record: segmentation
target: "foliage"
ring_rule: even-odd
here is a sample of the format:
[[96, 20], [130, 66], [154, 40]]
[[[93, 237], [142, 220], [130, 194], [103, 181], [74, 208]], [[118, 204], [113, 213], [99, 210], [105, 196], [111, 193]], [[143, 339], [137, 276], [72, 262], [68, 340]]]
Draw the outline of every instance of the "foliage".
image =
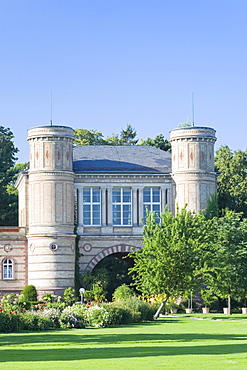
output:
[[46, 302], [53, 303], [55, 302], [56, 296], [54, 294], [50, 293], [47, 293], [42, 296], [42, 301]]
[[113, 135], [106, 138], [104, 138], [102, 132], [95, 130], [79, 129], [75, 129], [74, 133], [75, 135], [75, 144], [78, 145], [133, 145], [137, 144], [138, 140], [136, 139], [136, 135], [137, 135], [136, 131], [132, 126], [128, 124], [126, 128], [121, 130], [120, 134], [111, 134]]
[[128, 123], [126, 129], [122, 129], [120, 135], [120, 145], [136, 145], [138, 141], [138, 139], [136, 139], [137, 133], [135, 129], [129, 124]]
[[113, 294], [113, 300], [125, 300], [123, 299], [129, 298], [135, 295], [135, 293], [133, 289], [127, 285], [125, 284], [123, 284], [116, 288], [116, 289]]
[[165, 294], [165, 298], [162, 303], [159, 313], [170, 297], [177, 297], [181, 296], [187, 291], [199, 286], [202, 281], [202, 270], [206, 261], [206, 254], [204, 249], [210, 248], [213, 240], [213, 236], [210, 219], [208, 222], [203, 214], [195, 215], [188, 211], [184, 208], [174, 216], [167, 207], [164, 212], [160, 215], [160, 223], [157, 222], [153, 214], [149, 212], [143, 234], [143, 241], [144, 247], [130, 254], [134, 259], [135, 265], [130, 270], [133, 275], [134, 284], [142, 293], [150, 295]]
[[216, 227], [217, 231], [215, 235], [215, 251], [214, 255], [211, 255], [211, 273], [205, 275], [205, 284], [214, 291], [216, 295], [222, 298], [229, 298], [228, 305], [230, 305], [230, 298], [246, 297], [247, 293], [247, 219], [243, 219], [241, 214], [231, 211], [227, 211], [224, 217], [219, 218], [215, 220]]
[[0, 126], [0, 202], [1, 206], [0, 211], [0, 226], [6, 226], [17, 225], [17, 195], [7, 191], [8, 189], [8, 185], [12, 182], [13, 170], [11, 170], [17, 158], [15, 156], [18, 150], [14, 145], [13, 141], [14, 137], [13, 134], [9, 128], [5, 128], [2, 126]]
[[21, 290], [21, 294], [20, 301], [30, 302], [37, 301], [37, 291], [35, 286], [33, 285], [26, 285], [22, 291]]
[[48, 330], [52, 328], [53, 327], [53, 323], [52, 322], [49, 318], [41, 316], [40, 315], [27, 312], [27, 313], [20, 315], [19, 318], [20, 319], [19, 326], [20, 330], [37, 331], [44, 330]]
[[3, 332], [17, 332], [19, 329], [19, 316], [17, 312], [7, 312], [0, 309], [0, 333]]
[[149, 136], [147, 139], [140, 139], [140, 141], [139, 145], [146, 145], [153, 146], [162, 150], [165, 151], [171, 152], [171, 144], [169, 140], [164, 138], [164, 136], [163, 134], [159, 134], [153, 139], [152, 140]]
[[102, 145], [104, 144], [104, 140], [102, 132], [95, 130], [79, 129], [75, 129], [74, 131], [75, 139], [74, 143], [77, 145]]
[[200, 290], [200, 296], [203, 300], [203, 302], [205, 306], [206, 307], [210, 307], [210, 306], [217, 298], [214, 294], [212, 290], [207, 288], [204, 288]]
[[218, 217], [219, 215], [218, 197], [217, 193], [213, 194], [212, 193], [208, 201], [206, 210], [204, 211], [206, 219], [212, 219], [214, 217]]
[[107, 310], [102, 306], [96, 305], [92, 305], [94, 306], [91, 306], [85, 310], [85, 317], [87, 326], [92, 327], [98, 328], [100, 327], [104, 327], [108, 324], [108, 320], [109, 314]]
[[64, 292], [63, 296], [63, 300], [68, 306], [72, 306], [76, 301], [77, 300], [76, 297], [75, 289], [71, 288], [73, 287], [69, 287], [65, 289]]
[[108, 275], [106, 270], [102, 268], [100, 268], [94, 271], [87, 271], [82, 277], [83, 285], [84, 285], [86, 289], [84, 295], [85, 299], [88, 301], [96, 300], [94, 301], [100, 302], [105, 300], [106, 292], [106, 288], [109, 281], [108, 279]]
[[107, 310], [108, 314], [108, 325], [123, 325], [130, 324], [132, 321], [132, 316], [131, 311], [128, 307], [124, 307], [124, 306], [118, 303], [112, 303], [110, 304], [104, 304], [103, 307]]
[[60, 316], [59, 320], [59, 324], [61, 328], [84, 328], [86, 324], [85, 314], [85, 310], [84, 306], [76, 305], [71, 306], [73, 307], [68, 307], [63, 310]]
[[4, 295], [1, 300], [1, 304], [4, 310], [7, 311], [14, 310], [18, 310], [18, 297], [17, 295], [13, 293], [9, 293]]
[[237, 151], [233, 151], [227, 146], [222, 146], [216, 151], [215, 162], [215, 168], [219, 173], [217, 180], [217, 189], [219, 200], [219, 208], [221, 212], [226, 208], [238, 212], [243, 212], [243, 216], [247, 218], [247, 191], [246, 193], [247, 185], [247, 152], [239, 150]]
[[[106, 257], [99, 262], [92, 271], [88, 271], [82, 276], [83, 286], [90, 292], [85, 292], [85, 299], [87, 296], [89, 300], [97, 300], [94, 291], [94, 287], [98, 289], [97, 285], [102, 288], [101, 297], [101, 301], [106, 298], [108, 301], [112, 301], [112, 295], [116, 288], [124, 283], [129, 284], [132, 282], [131, 276], [129, 276], [128, 271], [131, 262], [128, 258], [124, 259], [121, 258], [117, 255], [113, 255]], [[89, 294], [91, 294], [91, 299], [89, 298]]]

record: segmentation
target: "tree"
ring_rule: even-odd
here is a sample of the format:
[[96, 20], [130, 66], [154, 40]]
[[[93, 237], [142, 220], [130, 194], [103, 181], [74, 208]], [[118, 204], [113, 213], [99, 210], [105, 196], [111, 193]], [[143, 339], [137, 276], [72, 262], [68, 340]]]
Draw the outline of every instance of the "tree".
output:
[[128, 124], [126, 128], [121, 130], [120, 134], [113, 134], [105, 139], [103, 133], [97, 130], [79, 129], [74, 129], [75, 139], [75, 144], [78, 145], [133, 145], [137, 144], [138, 140], [139, 139], [135, 139], [137, 134], [135, 129], [130, 125]]
[[136, 139], [137, 133], [135, 129], [130, 125], [128, 124], [126, 128], [127, 129], [122, 129], [120, 135], [120, 145], [136, 145], [138, 141], [138, 139]]
[[247, 219], [243, 219], [241, 214], [231, 211], [227, 211], [223, 218], [214, 219], [217, 231], [215, 235], [215, 253], [211, 257], [210, 262], [212, 265], [211, 271], [204, 276], [204, 281], [209, 288], [219, 297], [224, 299], [228, 298], [228, 311], [230, 314], [231, 308], [231, 297], [237, 298], [241, 297], [245, 298], [247, 293]]
[[17, 224], [17, 206], [16, 208], [17, 200], [17, 195], [8, 192], [8, 186], [11, 182], [13, 177], [13, 171], [10, 170], [14, 165], [17, 158], [15, 156], [18, 150], [14, 145], [13, 140], [14, 136], [10, 129], [0, 126], [0, 205], [1, 203], [0, 212], [0, 226], [8, 226]]
[[74, 131], [75, 139], [74, 143], [77, 145], [102, 145], [105, 143], [104, 140], [102, 132], [95, 130], [79, 129], [75, 129]]
[[153, 139], [152, 139], [149, 137], [146, 139], [145, 140], [141, 139], [139, 145], [148, 145], [153, 146], [162, 150], [170, 152], [171, 150], [171, 145], [168, 139], [165, 139], [163, 134], [158, 134], [160, 135], [155, 135], [157, 136]]
[[213, 235], [211, 225], [211, 220], [207, 220], [203, 214], [195, 215], [188, 211], [184, 208], [174, 216], [167, 207], [164, 212], [160, 215], [160, 223], [157, 222], [153, 213], [149, 213], [147, 219], [143, 234], [143, 248], [130, 254], [134, 259], [134, 266], [130, 270], [134, 283], [138, 290], [145, 294], [149, 295], [164, 294], [165, 298], [155, 316], [156, 319], [168, 300], [180, 296], [194, 288], [199, 287], [202, 282], [202, 272], [205, 267], [205, 262], [208, 254], [204, 251], [212, 245]]
[[219, 209], [222, 213], [223, 209], [227, 208], [234, 211], [239, 212], [243, 212], [243, 216], [247, 218], [247, 152], [239, 150], [234, 152], [227, 146], [222, 146], [216, 151], [215, 162], [215, 167], [219, 174], [217, 179], [217, 183], [219, 204]]

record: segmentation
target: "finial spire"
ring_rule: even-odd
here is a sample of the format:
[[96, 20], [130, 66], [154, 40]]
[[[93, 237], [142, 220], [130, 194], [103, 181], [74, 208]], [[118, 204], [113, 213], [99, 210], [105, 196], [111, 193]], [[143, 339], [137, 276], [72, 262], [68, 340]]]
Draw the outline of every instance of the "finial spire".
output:
[[194, 94], [192, 91], [192, 126], [194, 126]]
[[52, 125], [52, 89], [51, 92], [51, 114], [50, 125]]

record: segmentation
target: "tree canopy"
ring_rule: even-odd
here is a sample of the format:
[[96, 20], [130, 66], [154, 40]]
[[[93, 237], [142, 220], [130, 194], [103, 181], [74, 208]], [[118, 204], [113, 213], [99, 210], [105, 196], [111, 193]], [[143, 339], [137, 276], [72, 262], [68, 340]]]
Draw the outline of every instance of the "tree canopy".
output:
[[126, 128], [121, 130], [120, 134], [116, 134], [114, 133], [110, 136], [105, 137], [101, 131], [84, 129], [75, 129], [75, 144], [78, 145], [138, 145], [136, 144], [143, 145], [148, 145], [153, 146], [165, 151], [171, 151], [171, 145], [168, 139], [165, 139], [163, 134], [155, 135], [157, 136], [153, 139], [149, 137], [146, 139], [140, 139], [140, 142], [138, 143], [137, 135], [137, 131], [129, 124], [127, 124]]
[[148, 145], [153, 146], [162, 150], [170, 152], [171, 150], [171, 145], [168, 139], [165, 139], [163, 134], [158, 134], [160, 135], [155, 135], [157, 136], [153, 139], [152, 140], [149, 136], [148, 138], [144, 140], [145, 139], [140, 139], [140, 141], [139, 145]]
[[121, 130], [120, 134], [114, 134], [105, 138], [102, 132], [95, 130], [79, 129], [75, 129], [74, 134], [75, 132], [75, 144], [78, 145], [134, 145], [138, 143], [138, 139], [136, 139], [137, 133], [135, 129], [130, 125], [128, 124], [126, 128]]
[[219, 210], [222, 212], [226, 208], [238, 212], [242, 212], [244, 217], [247, 217], [247, 152], [239, 150], [237, 151], [233, 151], [227, 146], [222, 146], [216, 151], [215, 162], [215, 168], [218, 173], [217, 183], [217, 187], [219, 206]]
[[143, 248], [129, 255], [134, 258], [134, 266], [130, 269], [136, 288], [144, 294], [151, 295], [164, 294], [165, 298], [160, 308], [157, 313], [157, 317], [169, 298], [182, 296], [187, 291], [199, 286], [202, 282], [200, 272], [204, 265], [205, 254], [203, 251], [209, 248], [212, 243], [213, 239], [211, 224], [211, 220], [206, 220], [204, 214], [195, 215], [184, 208], [174, 216], [167, 207], [161, 215], [158, 223], [153, 213], [149, 213], [144, 227], [143, 236]]
[[0, 212], [0, 225], [3, 226], [17, 225], [17, 195], [12, 193], [8, 191], [8, 187], [11, 182], [13, 178], [13, 167], [17, 158], [16, 159], [16, 154], [18, 150], [14, 145], [13, 141], [14, 137], [13, 134], [9, 128], [5, 128], [2, 126], [0, 126], [0, 205], [1, 203]]

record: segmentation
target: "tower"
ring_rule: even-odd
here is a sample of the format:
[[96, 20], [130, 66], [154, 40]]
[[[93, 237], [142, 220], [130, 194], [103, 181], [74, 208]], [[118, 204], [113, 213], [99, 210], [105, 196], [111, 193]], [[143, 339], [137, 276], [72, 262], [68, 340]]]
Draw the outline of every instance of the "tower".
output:
[[172, 130], [170, 133], [170, 139], [172, 147], [172, 175], [174, 187], [174, 207], [183, 208], [187, 204], [189, 210], [196, 212], [206, 208], [211, 195], [216, 194], [216, 175], [214, 171], [214, 145], [216, 140], [215, 133], [216, 132], [213, 128], [205, 127], [196, 127], [192, 127], [180, 128]]
[[73, 129], [69, 127], [61, 126], [42, 126], [31, 128], [28, 132], [28, 138], [30, 149], [30, 164], [28, 174], [28, 193], [29, 197], [27, 225], [28, 253], [28, 284], [33, 284], [37, 289], [40, 295], [46, 292], [53, 292], [57, 294], [61, 294], [63, 290], [69, 286], [74, 287], [75, 261], [74, 209], [74, 174], [72, 164], [72, 147], [74, 138]]

